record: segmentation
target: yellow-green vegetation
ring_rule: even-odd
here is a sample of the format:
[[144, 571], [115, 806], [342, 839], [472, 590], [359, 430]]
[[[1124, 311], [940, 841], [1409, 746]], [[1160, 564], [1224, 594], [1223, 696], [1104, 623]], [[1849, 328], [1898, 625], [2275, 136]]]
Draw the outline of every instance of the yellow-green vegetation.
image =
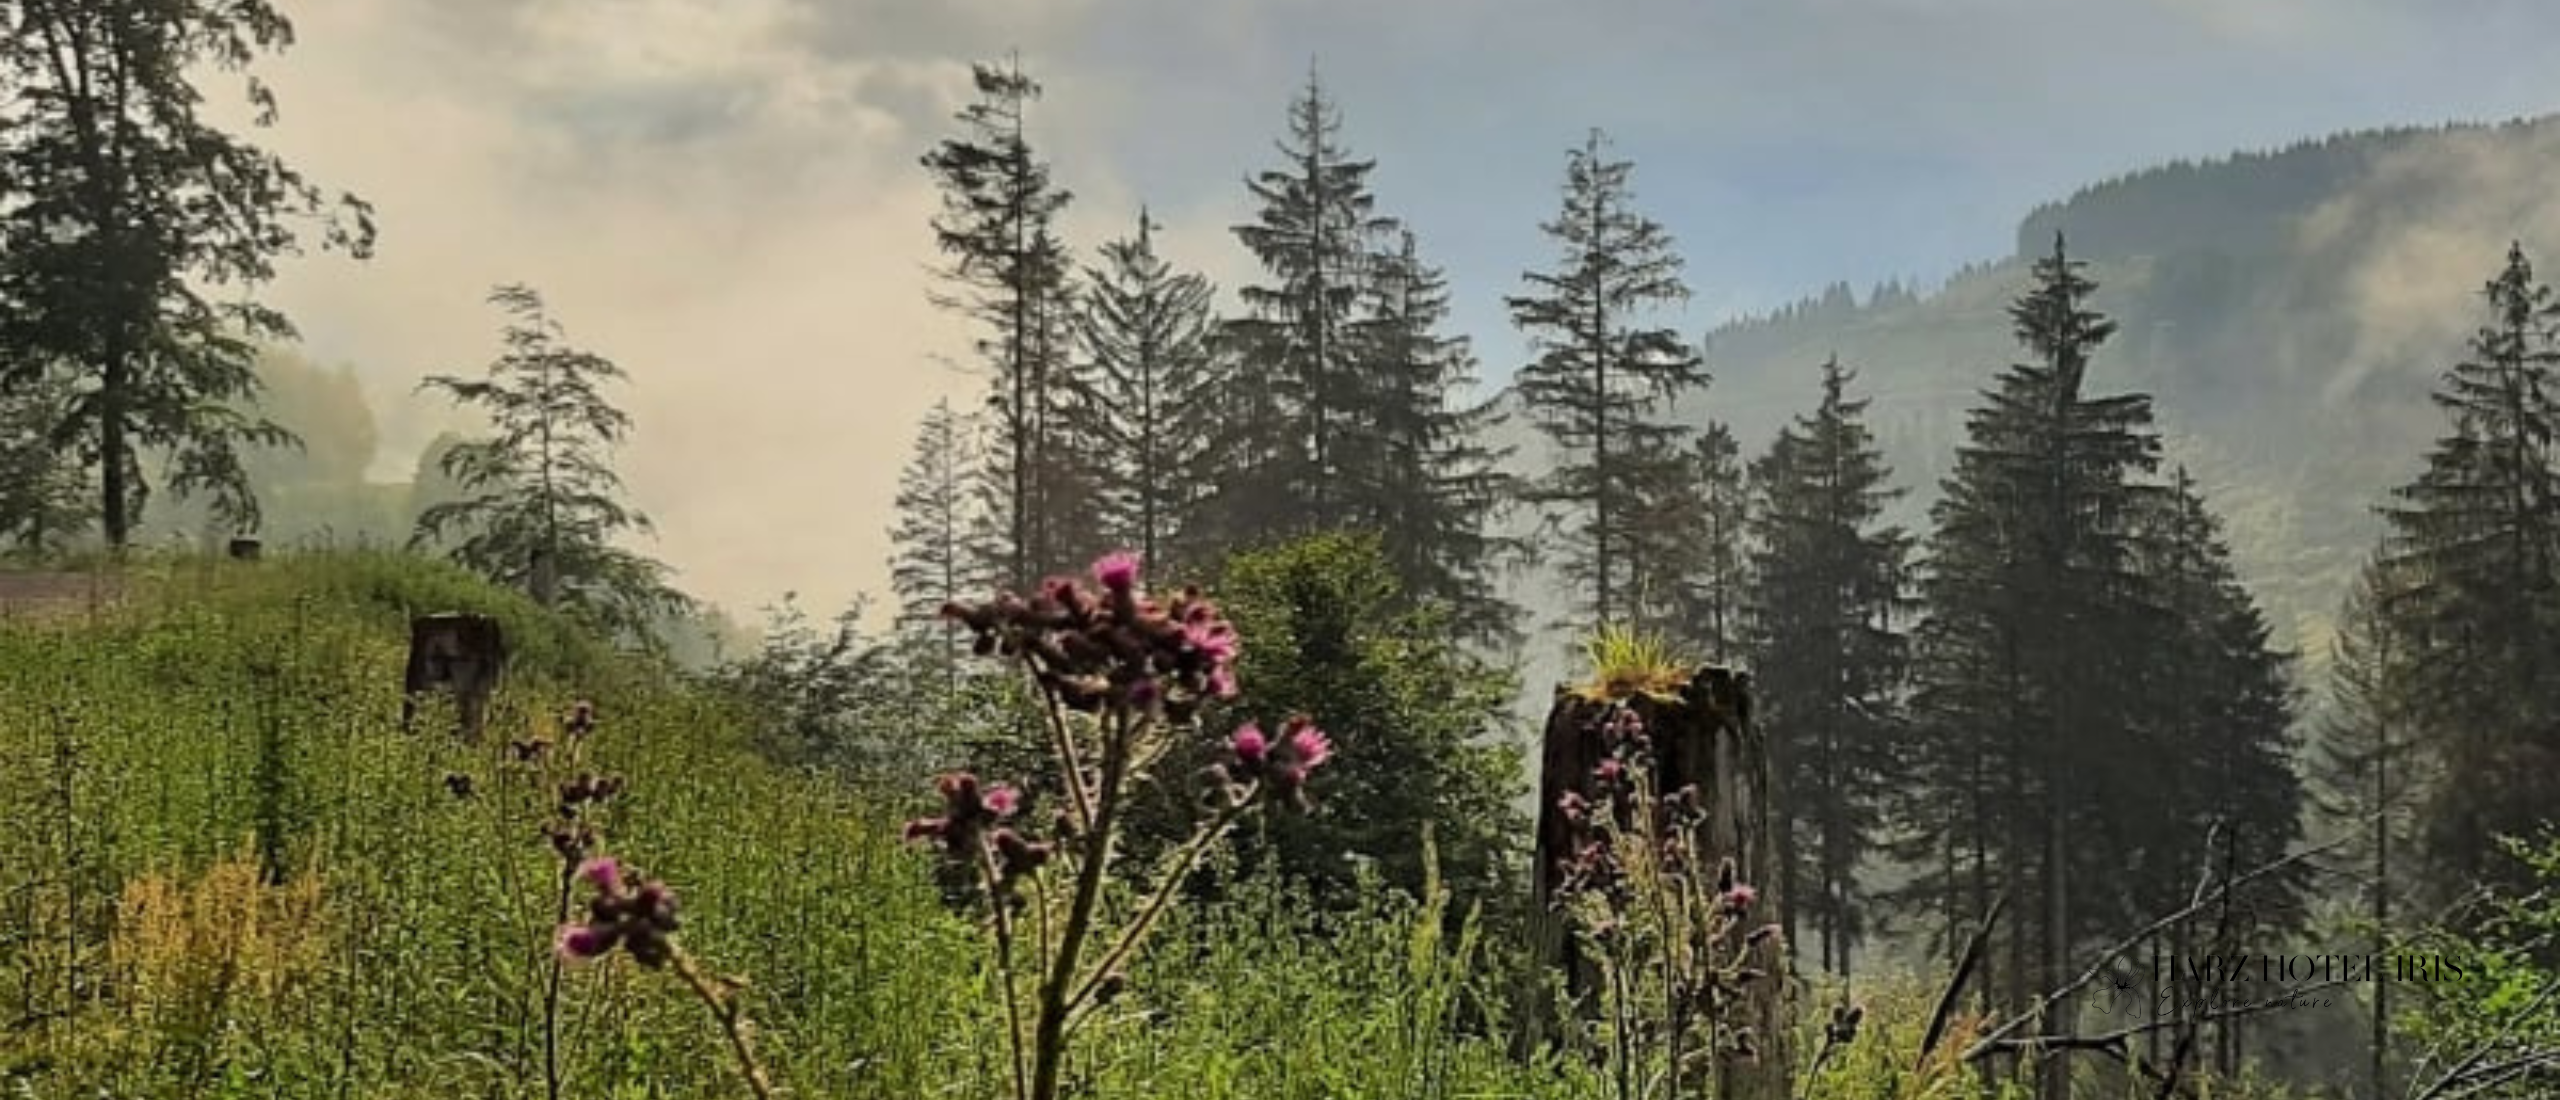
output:
[[[810, 1097], [978, 1097], [1002, 1091], [1002, 1044], [977, 1011], [989, 990], [975, 933], [937, 894], [927, 857], [900, 846], [897, 822], [919, 805], [870, 805], [837, 781], [772, 768], [751, 751], [736, 706], [655, 666], [609, 654], [557, 619], [448, 567], [392, 555], [348, 554], [137, 566], [127, 603], [114, 611], [0, 624], [0, 1006], [0, 1096], [546, 1097], [544, 984], [553, 955], [560, 867], [540, 831], [554, 800], [508, 742], [558, 730], [555, 716], [583, 697], [598, 708], [585, 765], [628, 781], [599, 821], [604, 849], [677, 891], [686, 949], [712, 973], [738, 976], [759, 1052], [789, 1092]], [[1577, 1096], [1578, 1069], [1516, 1062], [1480, 1028], [1479, 957], [1433, 940], [1438, 916], [1380, 892], [1359, 921], [1323, 930], [1280, 891], [1246, 888], [1220, 908], [1173, 921], [1157, 959], [1087, 1037], [1071, 1074], [1094, 1097]], [[562, 1096], [746, 1096], [725, 1037], [675, 979], [617, 958], [568, 970], [559, 1017]], [[505, 623], [515, 658], [483, 745], [459, 744], [440, 714], [398, 730], [407, 614], [450, 609], [491, 613]]]
[[1695, 670], [1695, 663], [1660, 634], [1618, 624], [1605, 624], [1585, 636], [1583, 644], [1590, 677], [1580, 690], [1585, 697], [1600, 701], [1619, 701], [1642, 695], [1665, 699], [1677, 696]]
[[[326, 554], [246, 564], [193, 559], [136, 566], [115, 609], [0, 622], [0, 1097], [552, 1097], [679, 1097], [749, 1096], [726, 1036], [678, 978], [618, 955], [565, 970], [556, 1014], [547, 1011], [562, 867], [543, 834], [564, 770], [620, 774], [627, 783], [596, 818], [604, 851], [679, 895], [682, 948], [715, 978], [732, 977], [758, 1053], [787, 1096], [900, 1099], [1002, 1095], [1008, 1072], [981, 938], [935, 886], [930, 857], [900, 845], [897, 824], [926, 804], [892, 804], [757, 756], [740, 705], [657, 664], [612, 654], [566, 624], [451, 567], [387, 554]], [[1068, 1095], [1108, 1100], [1375, 1097], [1600, 1098], [1612, 1092], [1579, 1054], [1514, 1054], [1503, 999], [1509, 954], [1428, 878], [1419, 902], [1362, 873], [1348, 909], [1319, 914], [1299, 891], [1248, 878], [1205, 907], [1177, 906], [1120, 996], [1080, 1035], [1067, 1069]], [[434, 712], [404, 735], [397, 720], [408, 614], [449, 610], [491, 613], [505, 625], [516, 660], [482, 745], [464, 744]], [[1957, 1095], [1958, 1066], [1911, 1062], [1930, 990], [1877, 995], [1862, 982], [1870, 1022], [1806, 1095], [1911, 1100]], [[1660, 647], [1625, 642], [1604, 666], [1641, 688], [1680, 669]], [[596, 702], [594, 732], [577, 739], [559, 718], [578, 699]], [[550, 761], [520, 762], [517, 741], [552, 743]]]

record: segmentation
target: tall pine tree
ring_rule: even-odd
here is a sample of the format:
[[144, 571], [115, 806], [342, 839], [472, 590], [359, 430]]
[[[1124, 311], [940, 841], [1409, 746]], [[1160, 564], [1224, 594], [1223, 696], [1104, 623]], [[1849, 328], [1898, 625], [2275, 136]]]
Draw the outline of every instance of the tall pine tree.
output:
[[524, 590], [546, 606], [557, 606], [629, 641], [656, 646], [655, 620], [688, 609], [689, 601], [666, 583], [667, 566], [615, 543], [619, 536], [652, 533], [650, 518], [625, 503], [622, 482], [610, 463], [610, 451], [628, 437], [633, 422], [604, 396], [603, 387], [626, 377], [610, 359], [572, 346], [536, 291], [520, 284], [494, 288], [488, 300], [507, 313], [503, 352], [477, 380], [437, 374], [423, 381], [420, 389], [441, 391], [459, 405], [476, 406], [493, 424], [495, 435], [445, 449], [438, 465], [462, 493], [461, 498], [429, 505], [418, 515], [411, 548], [445, 544], [454, 560], [497, 582]]
[[1761, 725], [1771, 746], [1778, 797], [1788, 922], [1811, 921], [1823, 971], [1850, 974], [1853, 947], [1865, 928], [1856, 872], [1880, 839], [1904, 727], [1900, 714], [1908, 661], [1907, 561], [1913, 540], [1904, 530], [1882, 522], [1883, 509], [1900, 496], [1864, 416], [1869, 401], [1847, 395], [1855, 374], [1832, 357], [1823, 364], [1819, 406], [1781, 431], [1753, 468], [1751, 641]]
[[2425, 862], [2447, 892], [2481, 881], [2529, 889], [2525, 868], [2500, 854], [2494, 840], [2501, 835], [2531, 836], [2560, 798], [2560, 697], [2550, 687], [2560, 676], [2560, 375], [2552, 328], [2560, 313], [2520, 247], [2512, 246], [2502, 270], [2485, 286], [2489, 318], [2470, 340], [2470, 355], [2450, 369], [2434, 397], [2453, 429], [2426, 456], [2424, 471], [2387, 506], [2389, 564], [2406, 582], [2388, 613], [2411, 644], [2411, 703], [2425, 726], [2423, 738], [2443, 777], [2426, 804]]
[[1218, 479], [1217, 522], [1229, 546], [1257, 544], [1319, 528], [1353, 526], [1377, 517], [1351, 515], [1343, 498], [1346, 437], [1366, 403], [1355, 327], [1374, 259], [1396, 224], [1378, 213], [1367, 180], [1375, 161], [1354, 159], [1339, 142], [1341, 115], [1314, 75], [1290, 107], [1288, 136], [1279, 146], [1285, 166], [1260, 173], [1247, 184], [1258, 207], [1254, 221], [1234, 229], [1271, 281], [1239, 289], [1247, 315], [1230, 321], [1226, 332], [1240, 356], [1237, 401], [1225, 424], [1226, 477]]
[[1176, 272], [1154, 249], [1155, 224], [1142, 209], [1135, 235], [1103, 246], [1103, 266], [1088, 271], [1078, 330], [1092, 404], [1091, 433], [1106, 459], [1107, 531], [1113, 538], [1138, 551], [1151, 570], [1167, 574], [1197, 563], [1187, 549], [1198, 533], [1188, 521], [1199, 505], [1196, 473], [1213, 441], [1201, 418], [1215, 390], [1223, 385], [1223, 360], [1214, 354], [1213, 286], [1201, 275]]
[[[2032, 287], [2010, 308], [2015, 334], [2033, 360], [2011, 366], [1968, 419], [1969, 437], [1935, 507], [1924, 596], [1929, 614], [1918, 633], [1915, 704], [1926, 728], [1925, 782], [1912, 786], [1910, 822], [1941, 857], [1922, 883], [1953, 915], [1980, 913], [2004, 891], [2016, 907], [1988, 963], [2005, 1003], [2016, 1007], [2059, 985], [2075, 942], [2123, 917], [2091, 899], [2111, 896], [2122, 850], [2105, 847], [2118, 826], [2096, 810], [2117, 805], [2091, 765], [2124, 747], [2145, 714], [2127, 643], [2148, 614], [2136, 545], [2159, 449], [2147, 396], [2092, 396], [2086, 382], [2092, 354], [2114, 331], [2114, 324], [2087, 305], [2094, 287], [2057, 238], [2053, 254], [2035, 263]], [[2049, 1096], [2065, 1087], [2059, 1066], [2044, 1081]]]
[[1670, 449], [1674, 435], [1659, 452], [1626, 455], [1632, 486], [1627, 545], [1633, 625], [1675, 641], [1687, 651], [1711, 660], [1728, 661], [1738, 658], [1747, 607], [1749, 486], [1738, 443], [1727, 426], [1714, 420], [1684, 441], [1685, 449]]
[[930, 656], [947, 678], [955, 676], [967, 642], [957, 623], [939, 614], [952, 601], [983, 598], [995, 586], [991, 569], [1001, 558], [1000, 548], [990, 543], [974, 491], [982, 468], [977, 418], [956, 412], [945, 398], [928, 411], [919, 424], [912, 457], [902, 473], [894, 503], [896, 522], [892, 529], [891, 585], [898, 601], [897, 620], [903, 631], [936, 639]]
[[[2418, 728], [2411, 704], [2409, 646], [2390, 610], [2400, 605], [2401, 579], [2380, 559], [2368, 563], [2344, 601], [2331, 649], [2326, 716], [2308, 763], [2320, 813], [2346, 835], [2335, 870], [2361, 887], [2358, 916], [2368, 927], [2373, 955], [2391, 951], [2394, 902], [2406, 897], [2406, 877], [2393, 868], [2408, 864], [2416, 836], [2416, 793], [2427, 786], [2412, 737]], [[2371, 983], [2367, 1074], [2372, 1096], [2391, 1096], [2391, 1002], [2387, 982]]]
[[[2181, 467], [2164, 494], [2153, 496], [2144, 572], [2152, 612], [2127, 674], [2148, 686], [2149, 711], [2104, 756], [2084, 757], [2084, 766], [2107, 775], [2144, 767], [2170, 781], [2148, 790], [2111, 784], [2089, 788], [2100, 812], [2096, 846], [2119, 854], [2120, 871], [2096, 881], [2119, 886], [2113, 897], [2090, 892], [2107, 911], [2129, 915], [2173, 912], [2191, 903], [2200, 858], [2241, 871], [2273, 864], [2299, 839], [2305, 795], [2295, 766], [2295, 703], [2290, 656], [2272, 647], [2267, 622], [2237, 578], [2220, 527], [2188, 473]], [[2170, 935], [2170, 950], [2181, 957], [2269, 939], [2276, 932], [2301, 926], [2307, 880], [2298, 866], [2255, 881], [2235, 896], [2232, 910], [2194, 918]], [[2227, 1075], [2239, 1072], [2246, 1015], [2233, 1013], [2213, 1022], [2209, 1052], [2216, 1071]]]
[[1058, 421], [1072, 414], [1078, 400], [1067, 384], [1070, 260], [1053, 224], [1072, 196], [1051, 181], [1049, 165], [1038, 157], [1027, 137], [1027, 112], [1042, 90], [1014, 61], [1002, 67], [982, 63], [972, 69], [978, 98], [957, 115], [964, 132], [941, 143], [921, 161], [942, 192], [942, 211], [932, 222], [937, 246], [950, 261], [940, 274], [953, 289], [933, 295], [934, 302], [981, 324], [977, 352], [994, 371], [988, 405], [995, 419], [997, 451], [988, 471], [1004, 539], [1003, 580], [1020, 586], [1071, 563], [1062, 543], [1076, 522], [1058, 514], [1086, 503], [1070, 497], [1080, 463], [1064, 442]]
[[1689, 297], [1668, 231], [1633, 208], [1632, 163], [1604, 157], [1604, 135], [1594, 129], [1583, 147], [1569, 151], [1561, 212], [1541, 227], [1563, 253], [1554, 271], [1525, 273], [1531, 293], [1506, 300], [1516, 326], [1531, 338], [1539, 357], [1519, 371], [1516, 388], [1530, 419], [1552, 440], [1559, 453], [1552, 473], [1527, 494], [1568, 527], [1564, 571], [1587, 591], [1586, 607], [1595, 621], [1632, 623], [1640, 616], [1635, 587], [1638, 521], [1650, 507], [1645, 489], [1663, 485], [1662, 465], [1677, 449], [1678, 428], [1651, 419], [1661, 403], [1707, 382], [1701, 358], [1671, 328], [1646, 325], [1648, 311]]
[[1367, 284], [1368, 309], [1351, 334], [1358, 340], [1353, 366], [1366, 391], [1357, 415], [1344, 425], [1342, 490], [1348, 515], [1365, 518], [1380, 534], [1380, 544], [1406, 595], [1449, 607], [1453, 626], [1472, 641], [1505, 642], [1516, 639], [1517, 610], [1498, 596], [1496, 570], [1518, 547], [1491, 530], [1492, 522], [1518, 493], [1512, 479], [1499, 465], [1509, 454], [1483, 442], [1500, 417], [1495, 401], [1469, 401], [1477, 364], [1465, 338], [1441, 334], [1450, 310], [1444, 274], [1420, 260], [1413, 234], [1404, 232], [1399, 250], [1377, 257]]

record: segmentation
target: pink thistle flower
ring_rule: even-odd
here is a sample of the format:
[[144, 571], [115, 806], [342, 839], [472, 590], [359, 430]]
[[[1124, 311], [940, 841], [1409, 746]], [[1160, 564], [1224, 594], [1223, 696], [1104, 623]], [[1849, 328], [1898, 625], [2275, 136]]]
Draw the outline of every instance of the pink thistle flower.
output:
[[618, 861], [610, 857], [600, 857], [585, 861], [576, 869], [576, 876], [604, 894], [617, 895], [622, 892], [622, 874]]
[[1247, 722], [1236, 730], [1232, 736], [1230, 746], [1238, 760], [1249, 767], [1258, 765], [1265, 759], [1269, 746], [1268, 739], [1256, 723]]
[[564, 961], [575, 962], [590, 960], [603, 956], [615, 946], [616, 937], [612, 929], [582, 924], [563, 924], [557, 931], [555, 937], [555, 951]]
[[1207, 682], [1211, 694], [1221, 699], [1234, 698], [1238, 693], [1238, 687], [1233, 671], [1224, 665], [1212, 669], [1208, 675]]
[[1292, 719], [1288, 732], [1288, 744], [1291, 755], [1303, 769], [1310, 770], [1325, 763], [1332, 754], [1333, 747], [1329, 737], [1309, 720], [1301, 716]]
[[1126, 592], [1134, 588], [1140, 567], [1140, 560], [1135, 554], [1124, 550], [1105, 555], [1093, 564], [1092, 573], [1096, 580], [1106, 588], [1115, 592]]
[[1619, 760], [1613, 757], [1602, 760], [1595, 770], [1595, 779], [1604, 784], [1615, 784], [1623, 778], [1625, 765]]
[[1724, 895], [1725, 904], [1729, 911], [1738, 914], [1745, 912], [1756, 902], [1757, 894], [1755, 887], [1745, 883], [1735, 883]]
[[981, 799], [981, 805], [987, 813], [999, 819], [1010, 817], [1018, 810], [1020, 797], [1017, 789], [1009, 785], [1000, 784], [986, 789]]

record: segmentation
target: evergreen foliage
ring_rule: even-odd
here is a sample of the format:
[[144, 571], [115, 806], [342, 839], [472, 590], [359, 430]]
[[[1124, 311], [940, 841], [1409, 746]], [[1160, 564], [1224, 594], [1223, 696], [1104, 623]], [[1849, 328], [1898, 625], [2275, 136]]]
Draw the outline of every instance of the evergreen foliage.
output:
[[1514, 384], [1530, 420], [1553, 441], [1559, 460], [1527, 495], [1565, 528], [1563, 568], [1576, 584], [1588, 586], [1585, 606], [1594, 622], [1633, 622], [1641, 617], [1634, 578], [1643, 570], [1637, 530], [1652, 501], [1643, 489], [1659, 486], [1680, 430], [1651, 418], [1662, 403], [1707, 382], [1701, 359], [1671, 328], [1645, 327], [1645, 311], [1689, 297], [1668, 232], [1632, 207], [1631, 162], [1604, 157], [1604, 136], [1595, 129], [1583, 146], [1568, 153], [1563, 209], [1541, 227], [1561, 248], [1556, 269], [1525, 274], [1531, 293], [1506, 299], [1513, 319], [1540, 352], [1537, 359], [1521, 369]]
[[622, 482], [609, 463], [609, 450], [625, 440], [633, 424], [603, 393], [603, 386], [626, 377], [618, 366], [600, 355], [570, 347], [536, 291], [520, 284], [495, 288], [489, 300], [508, 314], [503, 353], [479, 380], [437, 374], [420, 385], [484, 413], [496, 431], [488, 438], [459, 443], [442, 452], [438, 466], [464, 495], [420, 511], [412, 545], [448, 545], [453, 559], [497, 582], [530, 594], [542, 605], [560, 607], [625, 640], [654, 643], [653, 618], [689, 602], [666, 584], [666, 566], [613, 542], [620, 535], [653, 531], [649, 518], [624, 503]]

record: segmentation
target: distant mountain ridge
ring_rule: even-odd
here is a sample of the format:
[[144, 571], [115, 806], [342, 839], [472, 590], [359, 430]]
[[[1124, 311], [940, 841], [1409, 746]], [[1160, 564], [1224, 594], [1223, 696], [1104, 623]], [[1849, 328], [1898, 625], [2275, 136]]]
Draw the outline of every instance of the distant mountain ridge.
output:
[[[2026, 284], [2026, 258], [2049, 251], [2059, 231], [2101, 284], [2094, 302], [2120, 325], [2091, 368], [2095, 392], [2145, 391], [2154, 397], [2171, 461], [2189, 468], [2229, 527], [2238, 563], [2286, 643], [2318, 663], [2344, 586], [2380, 531], [2372, 509], [2411, 474], [2443, 424], [2426, 395], [2480, 321], [2479, 293], [2513, 239], [2560, 277], [2560, 194], [2547, 183], [2560, 168], [2560, 115], [2500, 123], [2391, 128], [2342, 134], [2261, 152], [2169, 164], [2094, 184], [2024, 215], [2010, 255], [1966, 268], [1931, 292], [1887, 284], [1861, 299], [1844, 283], [1770, 314], [1723, 325], [1707, 338], [1711, 388], [1676, 411], [1689, 424], [1722, 419], [1755, 454], [1779, 426], [1815, 403], [1818, 363], [1833, 353], [1860, 372], [1858, 387], [1875, 398], [1870, 417], [1907, 496], [1896, 517], [1918, 528], [1964, 434], [1964, 417], [2000, 368], [2019, 357], [2005, 308]], [[1505, 433], [1525, 470], [1544, 465], [1543, 443], [1516, 417]], [[1516, 596], [1547, 618], [1560, 614], [1552, 578], [1532, 577]], [[1530, 685], [1541, 687], [1550, 644], [1533, 646]]]

